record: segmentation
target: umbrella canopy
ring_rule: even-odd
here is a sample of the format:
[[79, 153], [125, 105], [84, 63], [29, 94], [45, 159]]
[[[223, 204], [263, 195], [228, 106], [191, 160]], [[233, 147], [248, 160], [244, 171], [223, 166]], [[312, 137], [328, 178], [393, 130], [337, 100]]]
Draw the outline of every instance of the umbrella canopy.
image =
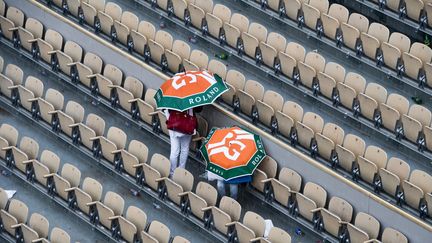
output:
[[238, 127], [232, 127], [220, 129], [213, 128], [204, 142], [200, 150], [207, 163], [207, 170], [227, 180], [248, 176], [252, 175], [254, 171], [266, 155], [261, 138], [257, 135]]
[[211, 104], [223, 93], [228, 90], [228, 88], [223, 80], [217, 75], [212, 74], [206, 71], [189, 71], [182, 73], [178, 73], [170, 79], [164, 82], [155, 95], [156, 104], [158, 109], [169, 109], [182, 111], [199, 106]]

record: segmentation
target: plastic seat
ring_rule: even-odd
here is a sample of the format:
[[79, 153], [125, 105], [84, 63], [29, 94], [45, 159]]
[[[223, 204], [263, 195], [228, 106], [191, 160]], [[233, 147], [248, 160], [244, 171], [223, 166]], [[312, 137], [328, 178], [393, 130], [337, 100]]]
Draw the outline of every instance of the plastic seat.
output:
[[185, 13], [187, 9], [188, 6], [188, 2], [185, 0], [172, 0], [173, 11], [175, 16], [182, 20], [185, 20]]
[[394, 93], [393, 93], [388, 96], [387, 101], [386, 103], [381, 103], [380, 105], [380, 109], [382, 120], [382, 122], [383, 126], [391, 131], [395, 131], [396, 125], [399, 120], [402, 116], [403, 114], [407, 114], [408, 113], [409, 105], [409, 101], [404, 97], [398, 94]]
[[72, 63], [67, 65], [71, 67], [71, 69], [74, 65], [76, 72], [76, 82], [80, 81], [79, 82], [88, 87], [92, 87], [92, 75], [99, 74], [102, 72], [103, 64], [103, 62], [101, 58], [93, 53], [87, 52], [84, 57], [84, 61], [81, 63], [82, 62], [78, 62]]
[[215, 229], [222, 233], [226, 235], [228, 234], [228, 229], [227, 224], [233, 222], [238, 221], [240, 217], [241, 213], [241, 205], [235, 200], [229, 197], [223, 196], [219, 204], [219, 207], [213, 206], [206, 207], [208, 208], [203, 208], [204, 212], [205, 211], [211, 210], [213, 221], [213, 225]]
[[411, 44], [411, 42], [410, 38], [403, 34], [398, 32], [393, 32], [390, 36], [389, 41], [387, 42], [383, 42], [381, 46], [381, 48], [385, 65], [395, 70], [397, 70], [398, 66], [402, 60], [402, 53], [408, 52], [410, 48]]
[[85, 123], [81, 123], [70, 125], [71, 128], [77, 127], [79, 132], [79, 137], [77, 137], [77, 142], [79, 141], [81, 143], [86, 147], [91, 150], [93, 150], [93, 147], [94, 143], [92, 139], [91, 141], [91, 138], [101, 136], [103, 136], [105, 128], [105, 121], [100, 117], [92, 113], [91, 113], [87, 115], [87, 117]]
[[134, 99], [141, 98], [143, 94], [144, 86], [142, 82], [134, 77], [128, 76], [125, 80], [123, 86], [111, 86], [115, 88], [115, 89], [117, 97], [117, 101], [121, 108], [125, 110], [130, 113], [132, 110], [132, 105], [129, 101]]
[[333, 62], [328, 62], [325, 67], [324, 71], [322, 72], [318, 72], [317, 76], [318, 82], [319, 80], [320, 92], [321, 94], [330, 99], [332, 99], [335, 91], [335, 89], [338, 83], [342, 83], [345, 77], [346, 72], [344, 67], [337, 63]]
[[157, 115], [157, 119], [159, 122], [160, 127], [158, 129], [164, 133], [165, 135], [169, 136], [169, 132], [167, 126], [167, 119], [164, 112], [160, 111], [156, 111]]
[[134, 242], [141, 239], [141, 235], [140, 232], [144, 231], [147, 223], [147, 216], [145, 212], [138, 208], [134, 206], [129, 206], [126, 212], [126, 216], [116, 216], [119, 224], [121, 238], [122, 238], [128, 242]]
[[387, 161], [388, 157], [386, 152], [380, 148], [376, 146], [371, 145], [367, 147], [363, 157], [362, 155], [358, 156], [357, 162], [359, 167], [360, 173], [361, 178], [368, 183], [373, 184], [376, 179], [374, 178], [378, 175], [380, 168], [385, 168]]
[[158, 30], [155, 35], [155, 39], [154, 40], [150, 39], [146, 41], [148, 41], [148, 45], [150, 52], [150, 56], [151, 58], [156, 64], [161, 65], [163, 56], [165, 49], [171, 50], [172, 49], [173, 41], [173, 37], [167, 32], [162, 30]]
[[47, 175], [58, 172], [60, 164], [60, 157], [56, 154], [49, 150], [44, 150], [41, 154], [39, 160], [33, 159], [35, 160], [31, 160], [31, 162], [33, 169], [34, 173], [34, 177], [36, 180], [38, 182], [45, 187], [49, 186], [48, 185], [48, 181], [45, 175]]
[[236, 95], [238, 97], [240, 105], [240, 108], [243, 113], [248, 115], [251, 116], [257, 100], [262, 100], [264, 95], [264, 89], [263, 85], [258, 82], [254, 80], [248, 80], [245, 85], [244, 90], [237, 90]]
[[212, 73], [215, 74], [216, 74], [224, 80], [226, 79], [227, 73], [227, 66], [220, 61], [213, 59], [208, 63], [208, 66], [207, 70]]
[[22, 47], [28, 51], [32, 51], [32, 43], [29, 42], [29, 40], [37, 39], [38, 38], [42, 38], [43, 34], [43, 27], [42, 23], [37, 20], [33, 18], [27, 18], [24, 28], [22, 26], [16, 27], [17, 33], [19, 38], [19, 42], [21, 46]]
[[290, 101], [286, 101], [282, 109], [282, 111], [276, 111], [276, 112], [275, 116], [278, 124], [278, 132], [284, 136], [289, 138], [291, 135], [292, 130], [293, 126], [295, 128], [296, 123], [301, 121], [303, 117], [303, 108], [298, 104], [294, 102]]
[[432, 58], [432, 49], [429, 47], [421, 43], [417, 42], [416, 42], [411, 45], [411, 47], [409, 53], [408, 52], [404, 52], [402, 56], [403, 58], [405, 70], [405, 74], [409, 77], [413, 79], [418, 80], [420, 75], [420, 73], [419, 73], [423, 68], [426, 63], [430, 63]]
[[209, 58], [206, 53], [195, 49], [194, 51], [193, 49], [189, 58], [183, 60], [183, 64], [185, 71], [195, 71], [206, 70], [208, 65], [209, 59]]
[[353, 208], [351, 204], [343, 199], [335, 196], [331, 198], [327, 209], [325, 208], [319, 208], [316, 210], [320, 212], [322, 222], [322, 226], [325, 231], [338, 238], [341, 232], [342, 222], [350, 222], [352, 218], [353, 212]]
[[[432, 16], [431, 13], [432, 15], [432, 4], [431, 2], [427, 2], [426, 4], [425, 2], [425, 6], [424, 10], [426, 11], [426, 15], [428, 16]], [[428, 19], [428, 23], [427, 23], [430, 28], [432, 25], [432, 18], [428, 18], [427, 21]]]
[[261, 192], [264, 192], [265, 188], [265, 183], [262, 181], [275, 177], [277, 172], [277, 163], [272, 157], [268, 156], [266, 156], [254, 172], [253, 177], [251, 184], [255, 189]]
[[4, 1], [2, 0], [0, 0], [0, 16], [4, 16], [6, 9], [6, 5]]
[[95, 137], [90, 139], [91, 140], [99, 140], [100, 148], [100, 154], [108, 161], [114, 164], [115, 156], [112, 152], [117, 150], [124, 149], [126, 145], [127, 140], [127, 136], [125, 132], [122, 130], [116, 127], [112, 126], [113, 127], [110, 127], [107, 133], [106, 137], [102, 136]]
[[276, 227], [272, 227], [269, 232], [268, 238], [267, 239], [262, 237], [256, 238], [260, 240], [260, 243], [291, 243], [291, 236], [284, 230], [280, 228]]
[[285, 9], [285, 13], [287, 16], [289, 18], [293, 20], [297, 21], [299, 11], [300, 11], [302, 4], [303, 1], [301, 0], [283, 0], [284, 5]]
[[174, 73], [176, 73], [181, 72], [183, 68], [183, 64], [184, 60], [189, 58], [190, 56], [191, 50], [190, 46], [186, 42], [179, 40], [175, 40], [173, 44], [172, 50], [165, 49], [165, 55], [167, 62], [167, 66], [170, 71]]
[[14, 86], [21, 85], [23, 80], [23, 72], [21, 68], [13, 64], [8, 64], [5, 69], [4, 75], [0, 73], [0, 92], [5, 96], [9, 98], [12, 98], [12, 90]]
[[158, 221], [155, 220], [151, 222], [147, 232], [143, 231], [141, 231], [141, 237], [143, 241], [143, 242], [154, 243], [168, 243], [170, 239], [170, 231], [168, 227]]
[[421, 135], [424, 126], [428, 126], [431, 124], [432, 116], [431, 111], [425, 107], [420, 105], [414, 104], [410, 107], [408, 114], [402, 114], [401, 120], [404, 132], [404, 136], [409, 140], [416, 143]]
[[86, 204], [89, 205], [94, 205], [95, 203], [97, 212], [96, 222], [98, 222], [103, 226], [110, 230], [111, 230], [113, 218], [115, 216], [120, 216], [123, 214], [124, 206], [124, 199], [118, 194], [114, 192], [110, 191], [108, 191], [105, 195], [103, 202], [98, 201]]
[[332, 155], [335, 151], [336, 147], [336, 145], [342, 145], [345, 134], [344, 130], [340, 127], [337, 125], [333, 123], [326, 123], [323, 128], [322, 133], [315, 133], [315, 138], [318, 148], [318, 154], [323, 158], [328, 161], [331, 160]]
[[56, 114], [59, 121], [59, 126], [61, 130], [62, 131], [67, 135], [72, 138], [72, 128], [68, 126], [74, 124], [78, 123], [82, 123], [84, 116], [85, 111], [83, 107], [78, 103], [74, 101], [69, 101], [67, 104], [64, 112], [60, 110], [54, 111]]
[[58, 62], [59, 68], [63, 73], [69, 76], [71, 76], [71, 72], [70, 63], [79, 62], [82, 60], [83, 51], [81, 47], [76, 43], [71, 41], [67, 41], [64, 47], [63, 51], [57, 50], [53, 53], [51, 54], [55, 54]]
[[275, 66], [275, 62], [279, 52], [285, 51], [286, 47], [286, 38], [281, 35], [275, 32], [271, 32], [267, 37], [267, 41], [265, 42], [261, 41], [259, 46], [262, 58], [262, 62], [266, 65], [273, 68]]
[[175, 236], [173, 239], [172, 243], [190, 243], [190, 241], [180, 236]]
[[247, 32], [243, 32], [241, 33], [241, 37], [245, 54], [253, 58], [255, 58], [257, 53], [257, 48], [259, 48], [261, 42], [265, 42], [267, 38], [267, 34], [268, 32], [266, 27], [258, 23], [254, 23], [249, 24], [249, 28]]
[[289, 42], [286, 47], [285, 51], [283, 52], [279, 52], [278, 54], [278, 58], [280, 65], [281, 70], [280, 70], [282, 73], [290, 78], [293, 78], [294, 71], [297, 67], [297, 63], [300, 62], [304, 61], [306, 53], [305, 49], [302, 45], [295, 42]]
[[140, 99], [136, 99], [138, 109], [139, 111], [139, 116], [144, 122], [148, 124], [152, 124], [153, 122], [153, 116], [149, 114], [155, 111], [156, 107], [156, 102], [154, 99], [154, 95], [156, 94], [156, 90], [152, 89], [147, 89], [146, 94], [145, 92], [144, 100]]
[[4, 72], [3, 71], [4, 65], [4, 60], [0, 55], [0, 73]]
[[353, 169], [353, 164], [357, 161], [357, 157], [363, 155], [365, 151], [366, 146], [364, 140], [357, 136], [352, 134], [348, 134], [347, 136], [346, 134], [343, 144], [343, 146], [339, 145], [336, 145], [336, 151], [338, 159], [339, 165], [345, 170], [349, 172]]
[[24, 224], [27, 220], [29, 210], [26, 204], [16, 199], [12, 199], [10, 202], [7, 210], [1, 209], [0, 214], [0, 218], [3, 226], [3, 230], [4, 230], [9, 234], [14, 237], [15, 237], [16, 229], [11, 227], [14, 225], [20, 224]]
[[142, 172], [140, 168], [143, 164], [147, 162], [148, 156], [148, 147], [143, 143], [137, 140], [131, 140], [127, 150], [123, 149], [112, 152], [115, 154], [120, 153], [120, 157], [117, 163], [120, 163], [116, 167], [124, 169], [129, 175], [135, 178], [139, 181], [142, 176]]
[[121, 16], [120, 22], [119, 20], [114, 20], [114, 26], [117, 36], [117, 40], [121, 43], [130, 47], [131, 43], [133, 43], [132, 39], [129, 39], [132, 30], [138, 31], [139, 22], [139, 18], [133, 13], [128, 11], [124, 11]]
[[[18, 141], [18, 130], [14, 127], [8, 124], [4, 123], [0, 126], [0, 147], [3, 148], [10, 146], [16, 146]], [[6, 150], [2, 149], [0, 151], [0, 156], [2, 159], [6, 159]]]
[[299, 61], [297, 65], [298, 65], [299, 72], [300, 76], [300, 79], [303, 85], [309, 88], [313, 87], [314, 80], [317, 75], [317, 73], [322, 72], [324, 71], [325, 65], [325, 60], [323, 56], [315, 52], [310, 52], [306, 55], [304, 63], [303, 61]]
[[188, 212], [190, 212], [198, 218], [198, 219], [203, 220], [204, 218], [204, 213], [202, 210], [203, 208], [215, 206], [216, 204], [218, 194], [216, 189], [211, 185], [208, 183], [202, 181], [198, 183], [196, 187], [195, 192], [186, 192], [183, 194], [187, 194], [188, 204]]
[[327, 199], [327, 192], [320, 186], [312, 182], [307, 182], [303, 190], [303, 193], [296, 193], [296, 198], [297, 204], [296, 213], [298, 213], [304, 218], [311, 222], [312, 222], [314, 218], [314, 214], [311, 210], [324, 207], [326, 203]]
[[87, 204], [96, 202], [101, 200], [102, 196], [103, 187], [101, 183], [94, 179], [90, 177], [86, 177], [83, 182], [81, 188], [77, 187], [74, 187], [68, 190], [73, 190], [76, 198], [76, 205], [73, 206], [75, 206], [81, 211], [87, 215], [93, 215], [95, 212], [95, 208], [91, 206], [87, 205]]
[[13, 155], [12, 163], [15, 167], [25, 174], [27, 175], [27, 173], [29, 169], [27, 166], [26, 162], [29, 160], [36, 159], [39, 153], [39, 144], [34, 139], [25, 136], [21, 140], [19, 144], [19, 147], [9, 147], [12, 151], [12, 157]]
[[324, 125], [324, 121], [321, 116], [315, 113], [311, 112], [307, 112], [303, 117], [303, 118], [302, 122], [298, 121], [296, 124], [296, 129], [298, 137], [298, 143], [305, 148], [309, 149], [311, 148], [312, 140], [315, 136], [315, 133], [321, 133], [323, 129]]
[[396, 157], [391, 157], [388, 162], [386, 168], [380, 168], [379, 172], [380, 178], [382, 185], [382, 189], [387, 193], [392, 196], [396, 198], [398, 190], [402, 190], [401, 185], [402, 187], [402, 181], [407, 180], [409, 176], [410, 172], [410, 167], [408, 163]]
[[324, 33], [326, 36], [332, 39], [336, 40], [337, 31], [339, 31], [342, 23], [347, 23], [348, 21], [349, 16], [349, 12], [347, 8], [340, 4], [335, 4], [335, 3], [330, 5], [328, 12], [322, 12], [321, 15], [321, 20], [323, 25]]
[[369, 19], [364, 16], [360, 14], [356, 13], [352, 13], [349, 18], [347, 23], [343, 23], [342, 22], [341, 27], [343, 38], [343, 42], [345, 46], [354, 50], [356, 49], [356, 45], [361, 33], [366, 32], [367, 32], [369, 25]]
[[95, 20], [97, 16], [99, 11], [103, 11], [105, 6], [105, 0], [88, 0], [88, 2], [84, 1], [81, 2], [81, 6], [83, 13], [85, 22], [89, 24], [90, 26], [94, 26], [95, 24]]
[[28, 41], [31, 43], [36, 42], [36, 43], [38, 50], [38, 54], [42, 59], [44, 61], [47, 63], [52, 64], [52, 56], [53, 51], [62, 50], [63, 42], [63, 36], [55, 30], [49, 29], [45, 32], [44, 38], [39, 38], [31, 40]]
[[80, 182], [81, 176], [81, 171], [77, 168], [69, 163], [65, 163], [62, 168], [60, 175], [54, 173], [43, 176], [47, 178], [52, 177], [54, 182], [54, 189], [58, 196], [59, 196], [66, 201], [70, 200], [69, 199], [69, 194], [70, 196], [69, 190], [65, 190], [75, 187], [78, 187]]
[[406, 12], [408, 17], [416, 21], [416, 22], [420, 22], [420, 18], [425, 5], [424, 2], [428, 1], [426, 0], [425, 1], [419, 0], [404, 0], [406, 7]]
[[359, 93], [357, 97], [359, 102], [360, 108], [360, 113], [365, 117], [370, 120], [374, 120], [374, 116], [377, 111], [379, 110], [379, 106], [381, 103], [385, 103], [385, 102], [387, 98], [387, 90], [382, 86], [376, 83], [368, 83], [364, 92], [365, 93]]
[[231, 17], [231, 19], [229, 23], [228, 22], [224, 22], [223, 27], [224, 33], [224, 37], [227, 44], [232, 47], [237, 48], [238, 41], [241, 36], [241, 33], [246, 32], [247, 32], [249, 24], [249, 19], [245, 16], [238, 13], [234, 13]]
[[30, 218], [27, 224], [23, 223], [16, 225], [20, 229], [22, 233], [23, 241], [26, 243], [30, 243], [35, 240], [42, 238], [48, 238], [49, 223], [47, 219], [43, 216], [37, 213], [33, 213], [30, 217]]
[[432, 176], [426, 172], [421, 170], [412, 171], [408, 181], [404, 180], [402, 184], [403, 189], [406, 203], [413, 208], [419, 210], [423, 203], [424, 204], [423, 200], [427, 194], [431, 194], [432, 191], [431, 186], [432, 180]]
[[277, 202], [286, 207], [293, 202], [293, 198], [292, 194], [299, 192], [301, 188], [302, 180], [301, 176], [295, 171], [289, 168], [285, 167], [279, 172], [278, 179], [274, 178], [269, 178], [262, 181], [264, 184], [270, 181], [272, 190], [272, 196]]
[[213, 9], [212, 13], [208, 12], [206, 14], [205, 18], [207, 25], [208, 29], [208, 33], [212, 36], [216, 38], [220, 38], [221, 29], [223, 28], [223, 24], [230, 21], [231, 15], [231, 9], [221, 4], [216, 4]]
[[133, 50], [137, 52], [138, 54], [143, 55], [145, 54], [146, 48], [150, 39], [154, 39], [155, 37], [156, 30], [154, 26], [154, 25], [149, 22], [142, 20], [139, 24], [137, 30], [131, 29], [130, 30], [130, 39], [132, 40], [133, 46]]
[[98, 93], [108, 99], [110, 99], [112, 94], [112, 85], [116, 85], [119, 86], [122, 84], [123, 76], [123, 72], [117, 67], [111, 64], [107, 64], [104, 68], [103, 75], [98, 73], [91, 75], [90, 74], [90, 78], [95, 78], [97, 87], [96, 90]]
[[6, 39], [11, 40], [13, 39], [13, 31], [9, 29], [11, 29], [25, 25], [24, 24], [24, 17], [25, 19], [24, 13], [19, 9], [11, 6], [7, 8], [6, 17], [3, 17], [3, 15], [0, 15], [0, 26], [2, 34]]
[[392, 228], [388, 227], [384, 229], [381, 239], [382, 239], [382, 242], [393, 242], [408, 243], [408, 240], [406, 236], [400, 232]]
[[97, 17], [98, 17], [99, 22], [100, 26], [100, 30], [107, 35], [111, 36], [114, 29], [114, 21], [121, 21], [122, 12], [122, 8], [120, 6], [113, 2], [108, 2], [105, 6], [104, 10], [102, 11], [98, 11]]
[[169, 176], [170, 167], [171, 165], [169, 159], [164, 156], [160, 154], [156, 153], [154, 154], [153, 154], [149, 164], [142, 164], [143, 168], [145, 181], [147, 185], [151, 188], [156, 191], [158, 190], [160, 184], [160, 180], [158, 180], [158, 179]]
[[206, 13], [211, 13], [213, 8], [213, 1], [211, 0], [202, 0], [200, 1], [196, 1], [188, 4], [188, 9], [190, 16], [192, 25], [199, 29], [201, 29], [203, 24], [203, 20], [205, 19], [206, 15]]
[[222, 100], [226, 103], [232, 106], [234, 98], [238, 90], [243, 90], [246, 82], [245, 77], [242, 73], [236, 70], [230, 69], [227, 73], [225, 81], [226, 81], [226, 84], [229, 89], [221, 95]]
[[[50, 237], [50, 241], [48, 242], [55, 243], [69, 243], [71, 242], [70, 235], [65, 231], [57, 227], [54, 227], [51, 231]], [[44, 241], [43, 239], [44, 243], [46, 243], [45, 240]]]
[[376, 239], [378, 236], [380, 228], [380, 224], [379, 221], [372, 216], [368, 214], [362, 212], [358, 212], [356, 216], [354, 225], [350, 223], [347, 224], [347, 228], [349, 235], [350, 242], [355, 243], [360, 243], [366, 241], [370, 239]]
[[19, 101], [22, 107], [24, 107], [27, 111], [34, 112], [33, 108], [35, 108], [35, 106], [33, 106], [33, 101], [28, 101], [37, 98], [42, 97], [44, 89], [44, 85], [42, 81], [32, 76], [28, 76], [25, 81], [24, 86], [20, 85], [17, 86], [19, 97]]
[[351, 72], [349, 72], [346, 76], [344, 82], [342, 83], [337, 83], [337, 88], [340, 99], [340, 103], [347, 108], [352, 110], [353, 108], [354, 101], [357, 97], [357, 95], [364, 92], [366, 85], [366, 81], [364, 77], [359, 74]]
[[188, 171], [185, 169], [179, 167], [174, 170], [174, 175], [173, 173], [172, 179], [168, 178], [164, 178], [164, 181], [166, 189], [166, 196], [173, 202], [178, 205], [181, 205], [183, 198], [179, 195], [186, 192], [190, 192], [192, 189], [194, 180], [194, 176]]
[[282, 111], [283, 106], [284, 102], [283, 96], [276, 92], [271, 90], [267, 90], [264, 94], [263, 100], [258, 100], [256, 101], [256, 105], [258, 113], [259, 121], [263, 123], [265, 125], [270, 127], [272, 126], [272, 122], [277, 111]]
[[377, 23], [372, 23], [369, 27], [368, 32], [362, 32], [360, 37], [362, 42], [363, 50], [365, 55], [374, 60], [375, 60], [377, 55], [377, 51], [380, 47], [383, 42], [387, 42], [389, 38], [389, 29], [385, 26], [381, 24]]
[[0, 210], [6, 210], [7, 207], [9, 203], [8, 196], [7, 192], [2, 188], [0, 186]]
[[236, 233], [236, 239], [240, 243], [246, 243], [258, 237], [263, 237], [266, 225], [266, 224], [263, 217], [258, 214], [251, 211], [247, 211], [249, 212], [246, 212], [243, 218], [243, 222], [242, 223], [238, 222], [234, 222], [227, 225], [234, 225]]
[[327, 13], [328, 11], [329, 5], [329, 1], [327, 0], [311, 0], [308, 2], [303, 2], [302, 4], [302, 8], [305, 20], [305, 25], [312, 29], [316, 29], [317, 25], [317, 22], [320, 18], [322, 13]]
[[66, 4], [68, 8], [69, 13], [70, 13], [74, 16], [78, 18], [80, 17], [81, 9], [81, 0], [66, 0]]

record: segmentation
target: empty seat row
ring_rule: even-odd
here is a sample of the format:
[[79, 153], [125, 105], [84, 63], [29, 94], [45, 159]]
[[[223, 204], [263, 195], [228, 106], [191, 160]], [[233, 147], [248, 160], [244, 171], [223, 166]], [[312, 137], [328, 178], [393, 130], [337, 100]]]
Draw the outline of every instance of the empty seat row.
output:
[[18, 242], [26, 242], [24, 243], [36, 242], [67, 243], [71, 242], [69, 234], [63, 230], [57, 227], [52, 228], [50, 236], [49, 233], [49, 221], [42, 215], [38, 213], [32, 213], [28, 219], [29, 208], [24, 202], [14, 199], [9, 200], [6, 191], [2, 188], [0, 188], [0, 223], [1, 227], [0, 235], [5, 233], [13, 237]]

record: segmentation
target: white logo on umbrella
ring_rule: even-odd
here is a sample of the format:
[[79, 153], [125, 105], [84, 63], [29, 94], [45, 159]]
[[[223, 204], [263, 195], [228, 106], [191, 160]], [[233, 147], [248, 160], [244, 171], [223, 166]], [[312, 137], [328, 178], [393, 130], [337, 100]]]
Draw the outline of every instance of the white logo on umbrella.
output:
[[[208, 145], [209, 156], [220, 153], [223, 153], [226, 158], [233, 161], [237, 160], [240, 155], [240, 152], [244, 150], [246, 148], [245, 144], [240, 141], [243, 140], [254, 140], [254, 136], [248, 132], [243, 130], [237, 129], [236, 129], [232, 131], [234, 132], [228, 132], [230, 133], [226, 134], [222, 141], [214, 143]], [[240, 151], [235, 150], [237, 149], [232, 149], [233, 153], [231, 154], [229, 149], [232, 144], [236, 144], [240, 146]], [[234, 139], [227, 144], [226, 145], [226, 140], [234, 137]]]
[[[198, 82], [196, 77], [199, 76], [207, 80], [210, 84], [211, 85], [213, 85], [215, 82], [214, 78], [207, 72], [203, 71], [205, 72], [200, 72], [195, 74], [193, 73], [185, 73], [187, 74], [182, 73], [176, 74], [172, 79], [172, 87], [176, 90], [177, 90], [186, 85], [185, 77], [189, 77], [190, 79], [189, 84]], [[180, 83], [179, 81], [180, 79]]]

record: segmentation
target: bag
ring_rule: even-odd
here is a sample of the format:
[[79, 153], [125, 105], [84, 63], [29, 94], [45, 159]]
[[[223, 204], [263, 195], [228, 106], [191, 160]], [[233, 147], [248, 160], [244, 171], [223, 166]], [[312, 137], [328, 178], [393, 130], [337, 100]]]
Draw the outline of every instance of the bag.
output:
[[189, 115], [187, 111], [185, 112], [181, 112], [173, 110], [170, 110], [169, 113], [170, 114], [168, 120], [166, 121], [167, 127], [170, 130], [179, 132], [185, 134], [192, 135], [197, 126], [197, 118], [194, 116]]

